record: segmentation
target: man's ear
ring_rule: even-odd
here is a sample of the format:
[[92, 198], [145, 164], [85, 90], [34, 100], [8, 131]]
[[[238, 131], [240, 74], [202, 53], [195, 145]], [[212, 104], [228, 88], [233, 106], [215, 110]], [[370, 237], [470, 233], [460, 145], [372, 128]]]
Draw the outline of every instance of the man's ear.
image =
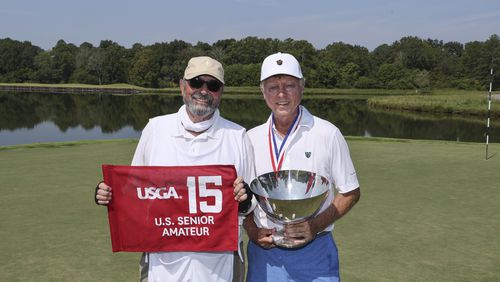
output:
[[179, 85], [182, 97], [183, 95], [184, 97], [185, 87], [185, 81], [182, 77], [179, 81]]

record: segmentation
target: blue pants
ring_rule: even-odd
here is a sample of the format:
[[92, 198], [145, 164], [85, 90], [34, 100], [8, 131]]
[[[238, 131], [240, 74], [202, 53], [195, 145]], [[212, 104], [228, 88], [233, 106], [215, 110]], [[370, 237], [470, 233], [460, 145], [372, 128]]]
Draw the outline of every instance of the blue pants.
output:
[[266, 282], [291, 281], [295, 282], [310, 281], [318, 282], [323, 281], [340, 281], [339, 274], [339, 266], [337, 249], [331, 233], [327, 233], [326, 235], [320, 236], [304, 247], [295, 249], [288, 249], [280, 248], [264, 249], [250, 241], [247, 248], [248, 254], [248, 263], [247, 282]]

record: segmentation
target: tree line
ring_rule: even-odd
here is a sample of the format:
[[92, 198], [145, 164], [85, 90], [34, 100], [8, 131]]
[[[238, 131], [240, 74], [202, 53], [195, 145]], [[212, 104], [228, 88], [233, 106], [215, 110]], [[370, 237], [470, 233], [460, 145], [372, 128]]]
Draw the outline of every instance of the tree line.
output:
[[[259, 84], [260, 64], [267, 55], [277, 52], [285, 52], [293, 54], [301, 63], [307, 87], [330, 88], [433, 89], [440, 88], [473, 89], [481, 90], [488, 89], [490, 81], [490, 68], [500, 72], [500, 37], [494, 34], [484, 41], [474, 41], [463, 44], [459, 42], [445, 42], [435, 39], [424, 39], [412, 36], [406, 36], [390, 44], [383, 44], [371, 51], [364, 47], [336, 41], [319, 50], [307, 41], [290, 39], [281, 40], [268, 38], [247, 37], [240, 40], [232, 39], [220, 40], [212, 44], [200, 42], [192, 44], [179, 40], [148, 45], [137, 43], [130, 48], [126, 48], [110, 40], [102, 40], [97, 47], [86, 41], [79, 46], [60, 40], [49, 50], [44, 50], [28, 41], [22, 42], [8, 38], [0, 39], [0, 82], [65, 83], [105, 84], [126, 83], [149, 88], [173, 87], [177, 85], [189, 58], [201, 55], [208, 55], [223, 63], [226, 74], [226, 84], [230, 86], [255, 86]], [[500, 85], [500, 82], [497, 78], [494, 82], [494, 90]]]

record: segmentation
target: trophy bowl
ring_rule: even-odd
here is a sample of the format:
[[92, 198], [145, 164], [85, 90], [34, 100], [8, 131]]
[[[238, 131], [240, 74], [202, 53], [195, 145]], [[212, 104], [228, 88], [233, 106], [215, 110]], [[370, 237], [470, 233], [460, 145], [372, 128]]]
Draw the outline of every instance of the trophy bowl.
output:
[[[324, 177], [312, 172], [301, 170], [282, 170], [280, 171], [267, 173], [259, 176], [251, 182], [250, 187], [251, 191], [255, 194], [259, 205], [270, 219], [283, 225], [302, 222], [316, 215], [327, 198], [331, 190], [329, 181]], [[283, 235], [283, 230], [279, 230], [272, 236], [275, 245], [287, 248], [299, 247], [292, 240], [288, 240]]]

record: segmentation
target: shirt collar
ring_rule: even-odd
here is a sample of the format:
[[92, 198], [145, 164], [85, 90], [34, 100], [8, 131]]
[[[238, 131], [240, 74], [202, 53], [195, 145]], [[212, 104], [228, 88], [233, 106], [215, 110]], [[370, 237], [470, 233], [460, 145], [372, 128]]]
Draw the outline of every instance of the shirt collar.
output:
[[[313, 116], [304, 106], [300, 105], [298, 106], [301, 107], [302, 111], [302, 117], [298, 126], [299, 127], [304, 127], [311, 128], [313, 125]], [[268, 119], [267, 121], [268, 127], [272, 120], [272, 114], [271, 114]], [[273, 130], [277, 130], [275, 128], [275, 125], [273, 125]]]
[[299, 107], [302, 107], [302, 118], [300, 123], [299, 126], [302, 126], [310, 128], [312, 127], [314, 122], [314, 118], [312, 114], [303, 106], [302, 105]]

